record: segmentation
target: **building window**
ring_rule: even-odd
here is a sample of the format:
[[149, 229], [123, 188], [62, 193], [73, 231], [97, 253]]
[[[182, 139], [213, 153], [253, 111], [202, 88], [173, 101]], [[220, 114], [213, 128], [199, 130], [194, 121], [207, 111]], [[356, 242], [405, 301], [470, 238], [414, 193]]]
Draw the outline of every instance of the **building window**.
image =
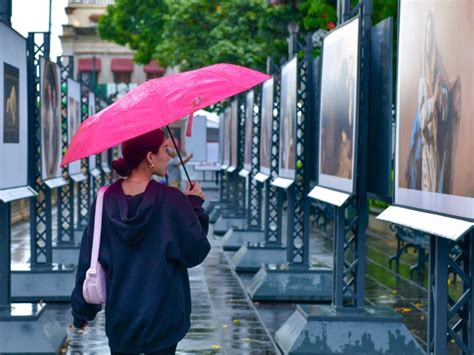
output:
[[81, 81], [92, 84], [93, 73], [95, 70], [95, 83], [99, 82], [98, 81], [101, 68], [101, 60], [98, 58], [92, 57], [94, 58], [79, 58], [78, 63], [78, 76]]
[[146, 79], [148, 80], [158, 78], [163, 76], [165, 72], [164, 68], [159, 66], [159, 64], [155, 61], [150, 61], [150, 63], [144, 66], [144, 70], [146, 74]]
[[118, 83], [122, 83], [129, 84], [131, 81], [131, 72], [115, 72], [113, 73], [114, 77], [114, 82], [118, 84]]
[[131, 75], [133, 71], [134, 66], [132, 60], [128, 58], [114, 58], [111, 62], [111, 70], [114, 76], [114, 83], [122, 83], [129, 84], [131, 81]]

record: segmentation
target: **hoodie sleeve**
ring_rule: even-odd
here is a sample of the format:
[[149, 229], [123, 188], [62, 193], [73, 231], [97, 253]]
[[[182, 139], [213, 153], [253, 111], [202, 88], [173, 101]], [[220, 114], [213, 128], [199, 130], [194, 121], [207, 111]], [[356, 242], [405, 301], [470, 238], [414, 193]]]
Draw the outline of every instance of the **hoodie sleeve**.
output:
[[87, 271], [90, 266], [94, 226], [95, 204], [96, 198], [90, 208], [89, 222], [87, 227], [84, 232], [82, 239], [78, 264], [77, 269], [75, 287], [72, 293], [70, 302], [72, 308], [71, 312], [74, 318], [74, 325], [76, 328], [80, 328], [84, 326], [86, 322], [94, 319], [96, 315], [101, 309], [101, 305], [88, 304], [83, 297], [82, 289], [86, 274]]
[[199, 265], [205, 258], [209, 252], [211, 247], [207, 238], [209, 219], [201, 205], [204, 201], [200, 198], [196, 196], [187, 196], [176, 189], [176, 201], [178, 205], [176, 207], [177, 215], [175, 215], [178, 234], [177, 243], [175, 244], [176, 248], [172, 248], [170, 257], [177, 260], [189, 268]]

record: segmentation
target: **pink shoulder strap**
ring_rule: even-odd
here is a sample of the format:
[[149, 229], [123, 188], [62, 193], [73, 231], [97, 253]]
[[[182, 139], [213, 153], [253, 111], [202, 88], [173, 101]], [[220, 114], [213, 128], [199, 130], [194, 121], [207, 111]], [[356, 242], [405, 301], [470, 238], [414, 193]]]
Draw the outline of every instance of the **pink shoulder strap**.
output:
[[95, 213], [94, 224], [93, 242], [90, 269], [96, 270], [97, 266], [101, 237], [102, 217], [103, 211], [103, 201], [105, 192], [109, 186], [105, 186], [100, 188], [97, 196]]

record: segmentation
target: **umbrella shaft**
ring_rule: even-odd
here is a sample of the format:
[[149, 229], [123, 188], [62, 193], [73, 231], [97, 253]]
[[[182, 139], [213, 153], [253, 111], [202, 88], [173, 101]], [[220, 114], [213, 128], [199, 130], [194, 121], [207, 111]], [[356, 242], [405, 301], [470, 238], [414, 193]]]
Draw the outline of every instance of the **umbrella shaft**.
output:
[[183, 167], [187, 178], [190, 184], [190, 185], [191, 191], [193, 187], [193, 183], [192, 183], [186, 168], [181, 156], [181, 155], [175, 141], [172, 133], [169, 127], [170, 126], [166, 126], [167, 130], [169, 134], [173, 144], [178, 156], [181, 163]]

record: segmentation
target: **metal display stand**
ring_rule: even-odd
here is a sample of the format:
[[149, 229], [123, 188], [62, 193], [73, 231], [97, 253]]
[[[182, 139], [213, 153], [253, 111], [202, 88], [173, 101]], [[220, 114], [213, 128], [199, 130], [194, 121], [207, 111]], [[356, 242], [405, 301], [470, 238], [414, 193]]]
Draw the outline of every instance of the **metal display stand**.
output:
[[224, 187], [227, 191], [228, 202], [227, 206], [223, 206], [219, 211], [219, 216], [213, 226], [214, 234], [218, 236], [224, 236], [232, 230], [232, 228], [243, 228], [246, 222], [245, 199], [245, 190], [246, 192], [245, 182], [238, 174], [243, 167], [244, 145], [244, 138], [245, 112], [238, 96], [237, 98], [238, 102], [238, 164], [236, 168], [230, 166], [224, 173], [226, 179], [224, 182], [226, 186]]
[[286, 191], [288, 202], [287, 217], [288, 223], [286, 253], [286, 263], [277, 265], [271, 264], [264, 264], [252, 280], [248, 288], [249, 296], [255, 301], [330, 301], [333, 279], [331, 269], [326, 267], [317, 267], [309, 265], [309, 226], [308, 219], [309, 203], [305, 197], [309, 188], [309, 169], [311, 165], [307, 153], [310, 149], [310, 140], [305, 132], [312, 132], [311, 127], [313, 90], [312, 61], [312, 34], [306, 34], [305, 45], [299, 46], [296, 39], [297, 34], [293, 34], [294, 38], [289, 41], [293, 46], [291, 52], [296, 55], [300, 46], [305, 54], [305, 59], [298, 62], [297, 103], [295, 157], [295, 181], [277, 178], [271, 184]]
[[[57, 263], [76, 263], [79, 257], [80, 241], [82, 233], [75, 230], [75, 216], [77, 209], [75, 195], [75, 189], [78, 183], [86, 179], [82, 173], [75, 175], [69, 176], [67, 166], [63, 170], [63, 177], [68, 180], [68, 184], [58, 190], [58, 232], [57, 241], [53, 241], [53, 261]], [[57, 57], [57, 62], [60, 69], [61, 77], [61, 81], [62, 131], [63, 157], [65, 153], [68, 145], [68, 106], [67, 99], [68, 91], [67, 82], [68, 78], [72, 78], [74, 73], [74, 61], [73, 56]]]
[[[260, 112], [255, 112], [252, 107], [252, 137], [251, 160], [251, 171], [243, 169], [238, 173], [248, 188], [246, 189], [247, 193], [246, 200], [247, 200], [246, 221], [246, 225], [242, 228], [231, 228], [226, 234], [222, 240], [223, 249], [227, 251], [234, 251], [239, 249], [246, 241], [256, 241], [263, 240], [262, 219], [262, 192], [256, 181], [255, 182], [254, 177], [259, 171], [259, 155], [260, 121]], [[248, 109], [245, 105], [245, 110], [241, 110], [244, 114], [244, 123], [246, 120], [245, 111]], [[259, 105], [258, 98], [256, 104]]]
[[[470, 354], [474, 353], [473, 313], [473, 297], [474, 267], [472, 261], [474, 256], [473, 229], [474, 223], [425, 212], [416, 211], [406, 208], [391, 206], [376, 218], [422, 232], [427, 234], [429, 238], [429, 284], [428, 331], [428, 344], [427, 354], [433, 354], [440, 355], [447, 354], [449, 343], [463, 354]], [[451, 295], [447, 287], [449, 273], [453, 273], [462, 280], [462, 291], [460, 295]]]
[[[286, 248], [282, 242], [282, 217], [284, 194], [276, 187], [271, 185], [270, 181], [277, 178], [279, 161], [279, 115], [280, 93], [280, 83], [279, 78], [274, 78], [274, 84], [273, 89], [274, 95], [272, 115], [273, 113], [271, 136], [272, 134], [272, 140], [270, 164], [270, 176], [257, 172], [253, 177], [254, 181], [263, 186], [264, 194], [264, 220], [263, 241], [256, 241], [254, 240], [244, 243], [233, 257], [232, 262], [237, 272], [257, 272], [263, 263], [271, 263], [280, 264], [286, 262]], [[273, 63], [269, 57], [267, 73], [277, 73], [279, 69], [273, 67]], [[260, 99], [260, 107], [264, 104]]]
[[59, 323], [46, 313], [47, 305], [35, 303], [11, 303], [11, 288], [12, 280], [10, 271], [11, 263], [11, 202], [26, 198], [34, 199], [37, 193], [29, 187], [0, 190], [0, 353], [18, 354], [31, 353], [56, 354], [66, 341], [67, 335], [66, 331]]
[[[11, 289], [12, 299], [16, 302], [59, 301], [68, 301], [74, 285], [76, 265], [53, 263], [52, 256], [52, 200], [51, 196], [52, 190], [68, 184], [62, 177], [46, 181], [41, 181], [41, 139], [40, 124], [41, 120], [40, 111], [40, 56], [49, 57], [49, 33], [30, 33], [27, 40], [28, 56], [28, 99], [29, 103], [28, 118], [28, 130], [29, 185], [34, 186], [39, 198], [30, 199], [30, 220], [31, 258], [29, 264], [12, 264], [12, 270]], [[37, 45], [34, 40], [38, 37], [42, 38], [41, 44]]]
[[296, 310], [284, 324], [276, 332], [276, 342], [285, 354], [423, 354], [422, 350], [412, 335], [403, 323], [400, 315], [388, 308], [365, 306], [365, 240], [368, 216], [368, 209], [366, 185], [367, 135], [369, 57], [368, 53], [371, 25], [372, 0], [361, 0], [351, 13], [350, 2], [343, 0], [338, 3], [338, 12], [340, 23], [359, 13], [362, 24], [359, 111], [356, 164], [357, 174], [356, 195], [351, 195], [319, 187], [312, 191], [311, 196], [324, 202], [332, 204], [335, 208], [334, 249], [334, 277], [332, 305], [298, 305]]

